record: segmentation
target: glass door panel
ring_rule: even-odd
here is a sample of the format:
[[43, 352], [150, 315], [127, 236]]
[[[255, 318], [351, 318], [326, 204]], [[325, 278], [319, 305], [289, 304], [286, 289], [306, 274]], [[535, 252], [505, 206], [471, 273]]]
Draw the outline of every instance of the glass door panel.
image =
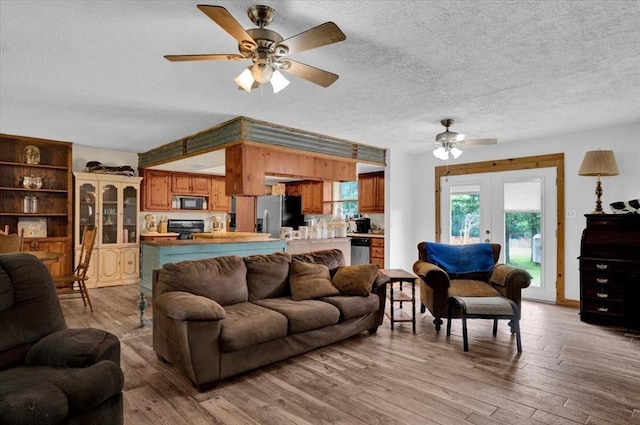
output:
[[95, 228], [96, 222], [96, 197], [97, 189], [95, 185], [90, 183], [83, 183], [79, 189], [79, 205], [78, 218], [80, 226], [79, 225], [78, 245], [83, 239], [84, 226], [90, 226], [90, 228]]
[[523, 297], [544, 301], [556, 302], [556, 249], [555, 228], [557, 208], [555, 190], [556, 172], [555, 168], [540, 168], [529, 170], [522, 170], [443, 177], [441, 181], [441, 243], [462, 244], [481, 242], [489, 242], [498, 243], [502, 245], [500, 262], [525, 269], [533, 276], [531, 287], [523, 290]]
[[125, 186], [123, 192], [124, 203], [123, 206], [123, 214], [122, 233], [123, 243], [136, 243], [138, 232], [137, 212], [138, 210], [138, 190], [132, 186]]
[[102, 216], [101, 230], [102, 242], [103, 245], [114, 244], [118, 244], [118, 212], [119, 196], [117, 186], [110, 184], [101, 186], [102, 201], [101, 210]]

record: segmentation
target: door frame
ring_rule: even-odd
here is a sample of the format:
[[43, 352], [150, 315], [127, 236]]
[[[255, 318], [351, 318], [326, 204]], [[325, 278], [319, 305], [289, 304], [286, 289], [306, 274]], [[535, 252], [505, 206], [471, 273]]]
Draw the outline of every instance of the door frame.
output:
[[556, 259], [556, 304], [577, 307], [579, 306], [579, 301], [566, 299], [564, 295], [565, 291], [564, 277], [565, 261], [565, 251], [564, 212], [565, 184], [564, 157], [563, 153], [505, 159], [462, 164], [451, 164], [435, 167], [435, 238], [438, 243], [441, 239], [441, 218], [440, 214], [441, 198], [441, 188], [440, 181], [442, 177], [453, 175], [475, 174], [519, 170], [552, 167], [556, 167], [556, 201], [557, 213], [556, 238], [557, 242]]

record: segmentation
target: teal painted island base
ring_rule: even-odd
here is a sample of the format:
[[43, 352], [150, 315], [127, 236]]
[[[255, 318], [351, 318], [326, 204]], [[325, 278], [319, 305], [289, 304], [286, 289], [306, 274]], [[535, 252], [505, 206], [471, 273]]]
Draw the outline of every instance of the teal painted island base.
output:
[[286, 240], [274, 239], [222, 239], [209, 239], [154, 241], [145, 241], [141, 243], [141, 261], [142, 265], [141, 276], [139, 283], [140, 295], [138, 305], [140, 312], [140, 327], [145, 326], [146, 320], [144, 316], [147, 303], [145, 296], [152, 297], [152, 288], [153, 270], [162, 268], [164, 264], [190, 260], [195, 260], [230, 255], [245, 256], [259, 254], [270, 254], [276, 252], [284, 252], [286, 247]]

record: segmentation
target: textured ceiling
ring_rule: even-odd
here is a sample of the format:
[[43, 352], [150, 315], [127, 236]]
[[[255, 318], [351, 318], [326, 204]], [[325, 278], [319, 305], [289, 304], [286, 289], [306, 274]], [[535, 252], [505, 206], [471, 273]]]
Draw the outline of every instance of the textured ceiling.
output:
[[[0, 132], [71, 141], [82, 145], [136, 152], [142, 152], [215, 125], [239, 115], [376, 146], [407, 151], [426, 151], [441, 128], [439, 120], [448, 117], [457, 119], [453, 129], [473, 137], [498, 137], [499, 144], [640, 121], [640, 4], [637, 0], [607, 1], [268, 1], [278, 14], [270, 27], [286, 38], [327, 21], [334, 21], [348, 37], [346, 41], [292, 56], [296, 60], [339, 74], [339, 80], [327, 89], [289, 75], [290, 85], [275, 96], [268, 85], [250, 94], [238, 90], [232, 80], [249, 63], [232, 61], [173, 63], [164, 60], [163, 54], [237, 53], [237, 45], [231, 37], [195, 7], [198, 1], [0, 1]], [[252, 27], [245, 10], [255, 1], [217, 1], [208, 3], [225, 6], [245, 28]]]

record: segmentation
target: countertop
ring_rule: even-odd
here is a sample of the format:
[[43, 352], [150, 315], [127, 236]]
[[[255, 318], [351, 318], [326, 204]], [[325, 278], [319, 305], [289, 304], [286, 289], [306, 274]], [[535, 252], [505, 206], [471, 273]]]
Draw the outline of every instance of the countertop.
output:
[[291, 239], [287, 240], [288, 244], [305, 243], [312, 243], [310, 244], [319, 243], [331, 243], [332, 241], [337, 242], [349, 242], [349, 238], [347, 237], [344, 237], [340, 238], [333, 238], [311, 239]]
[[145, 236], [149, 237], [158, 236], [162, 237], [167, 236], [167, 237], [174, 236], [179, 236], [179, 233], [171, 232], [160, 233], [158, 232], [154, 232], [152, 233], [141, 233], [141, 237]]
[[185, 240], [167, 240], [145, 241], [141, 241], [142, 244], [154, 245], [169, 246], [199, 245], [216, 244], [225, 244], [248, 243], [271, 242], [276, 241], [280, 241], [280, 239], [257, 237], [235, 238], [228, 238], [217, 237], [213, 238], [208, 238]]
[[348, 233], [347, 235], [348, 237], [367, 238], [377, 238], [384, 239], [384, 234], [378, 234], [360, 233]]

